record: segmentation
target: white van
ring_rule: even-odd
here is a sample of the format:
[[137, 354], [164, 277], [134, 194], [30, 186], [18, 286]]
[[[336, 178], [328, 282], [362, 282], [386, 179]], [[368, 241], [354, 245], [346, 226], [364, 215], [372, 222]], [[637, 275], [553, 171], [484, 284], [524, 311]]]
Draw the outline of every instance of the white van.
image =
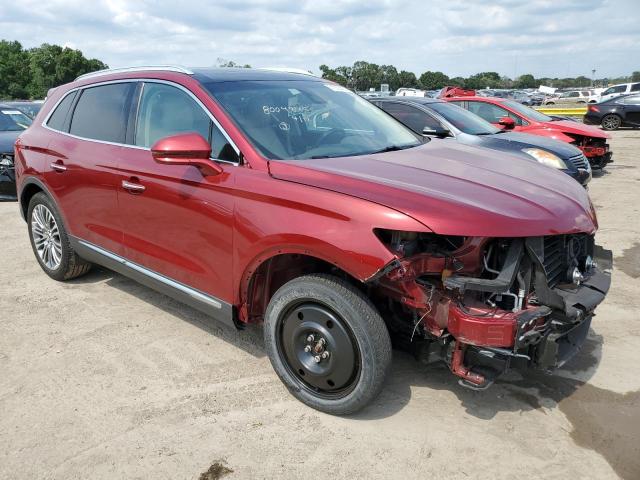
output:
[[617, 96], [625, 94], [630, 93], [640, 92], [640, 82], [630, 83], [620, 84], [609, 87], [602, 92], [599, 99], [600, 102], [604, 101]]

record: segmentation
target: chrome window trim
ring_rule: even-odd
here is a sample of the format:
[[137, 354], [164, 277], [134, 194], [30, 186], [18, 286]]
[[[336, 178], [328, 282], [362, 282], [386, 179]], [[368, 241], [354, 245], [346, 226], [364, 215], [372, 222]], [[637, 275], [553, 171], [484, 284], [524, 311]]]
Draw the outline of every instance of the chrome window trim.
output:
[[[65, 93], [55, 104], [41, 123], [42, 127], [53, 132], [77, 139], [92, 142], [135, 149], [142, 150], [151, 151], [151, 148], [134, 145], [88, 138], [75, 135], [68, 132], [63, 132], [50, 127], [47, 124], [52, 114], [63, 100], [70, 94], [76, 91], [105, 85], [121, 83], [157, 83], [164, 84], [178, 88], [188, 94], [204, 111], [214, 124], [220, 131], [232, 147], [238, 156], [241, 157], [241, 153], [238, 147], [218, 121], [206, 107], [190, 90], [183, 86], [174, 82], [160, 79], [144, 78], [136, 78], [134, 79], [122, 79], [98, 82], [76, 87]], [[237, 166], [242, 162], [235, 162], [221, 159], [211, 158], [214, 161]]]
[[222, 302], [216, 298], [212, 296], [199, 291], [179, 282], [141, 266], [109, 251], [104, 249], [84, 240], [77, 239], [80, 244], [100, 254], [151, 278], [182, 292], [217, 309], [222, 309]]

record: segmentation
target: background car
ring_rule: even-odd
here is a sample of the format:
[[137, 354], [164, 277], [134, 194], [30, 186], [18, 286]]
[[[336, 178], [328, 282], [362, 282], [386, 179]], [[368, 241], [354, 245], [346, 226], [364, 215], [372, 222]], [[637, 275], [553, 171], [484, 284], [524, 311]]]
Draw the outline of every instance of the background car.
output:
[[600, 103], [593, 105], [589, 105], [586, 115], [583, 118], [584, 124], [599, 125], [606, 130], [615, 130], [621, 127], [632, 127], [636, 128], [640, 127], [640, 94], [633, 94], [614, 97]]
[[464, 97], [449, 97], [445, 100], [467, 109], [500, 128], [507, 129], [514, 129], [522, 132], [551, 138], [573, 144], [579, 148], [586, 156], [592, 168], [602, 168], [612, 161], [612, 153], [607, 141], [611, 137], [607, 133], [597, 128], [576, 122], [551, 117], [514, 101], [489, 97], [468, 96]]
[[2, 102], [3, 105], [6, 105], [20, 111], [28, 116], [33, 119], [41, 109], [44, 101], [42, 100], [37, 100], [35, 101], [14, 101]]
[[548, 105], [570, 103], [587, 103], [590, 99], [590, 92], [586, 90], [573, 90], [571, 91], [563, 92], [557, 97], [553, 97], [547, 98], [544, 102], [544, 104]]
[[14, 144], [19, 135], [27, 128], [31, 125], [32, 119], [20, 111], [7, 104], [3, 103], [0, 106], [0, 200], [16, 200], [16, 186], [14, 164]]
[[441, 100], [425, 98], [407, 97], [390, 98], [370, 100], [375, 104], [410, 128], [416, 133], [443, 138], [450, 138], [464, 144], [504, 151], [530, 161], [534, 160], [546, 165], [563, 171], [585, 186], [591, 179], [591, 168], [583, 153], [572, 145], [555, 140], [523, 133], [505, 131], [495, 127], [478, 116], [464, 109]]
[[626, 94], [640, 92], [640, 82], [636, 82], [630, 83], [619, 84], [609, 87], [601, 93], [599, 98], [599, 102], [603, 102], [615, 97]]

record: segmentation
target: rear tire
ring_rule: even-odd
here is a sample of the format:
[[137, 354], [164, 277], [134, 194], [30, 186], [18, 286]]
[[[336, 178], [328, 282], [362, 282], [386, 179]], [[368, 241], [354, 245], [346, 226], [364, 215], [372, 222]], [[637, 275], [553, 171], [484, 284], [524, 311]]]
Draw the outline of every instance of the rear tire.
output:
[[620, 127], [622, 123], [622, 119], [618, 115], [612, 114], [607, 114], [602, 118], [601, 123], [601, 127], [605, 130], [611, 131], [616, 130]]
[[295, 397], [310, 407], [330, 414], [341, 415], [353, 413], [364, 407], [378, 395], [382, 387], [391, 362], [391, 344], [387, 328], [377, 310], [361, 292], [345, 281], [333, 276], [316, 274], [303, 276], [290, 281], [280, 288], [271, 299], [265, 317], [264, 330], [265, 346], [272, 365], [281, 380]]
[[54, 202], [45, 194], [41, 192], [34, 195], [29, 202], [27, 217], [29, 235], [33, 251], [42, 269], [52, 278], [59, 281], [69, 280], [85, 274], [90, 270], [91, 264], [78, 256], [73, 249], [58, 209]]

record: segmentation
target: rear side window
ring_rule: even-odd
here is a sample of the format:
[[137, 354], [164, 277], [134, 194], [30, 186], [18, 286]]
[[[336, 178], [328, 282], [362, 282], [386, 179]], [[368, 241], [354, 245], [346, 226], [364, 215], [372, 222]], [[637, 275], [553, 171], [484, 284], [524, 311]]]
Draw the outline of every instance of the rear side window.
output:
[[74, 111], [70, 129], [71, 134], [86, 138], [117, 143], [124, 143], [125, 139], [128, 102], [132, 87], [132, 83], [117, 83], [87, 88], [83, 90]]
[[624, 99], [624, 104], [635, 105], [640, 105], [640, 95], [632, 95], [625, 98]]
[[636, 83], [636, 84], [631, 85], [631, 87], [630, 91], [633, 92], [640, 91], [640, 83]]
[[380, 102], [378, 106], [394, 117], [402, 123], [410, 128], [415, 132], [421, 134], [425, 128], [434, 129], [441, 126], [440, 122], [439, 122], [426, 113], [412, 106], [386, 102]]
[[70, 109], [77, 93], [75, 90], [74, 92], [67, 94], [61, 102], [60, 102], [51, 115], [47, 123], [47, 126], [56, 130], [66, 132], [68, 131], [68, 124]]

